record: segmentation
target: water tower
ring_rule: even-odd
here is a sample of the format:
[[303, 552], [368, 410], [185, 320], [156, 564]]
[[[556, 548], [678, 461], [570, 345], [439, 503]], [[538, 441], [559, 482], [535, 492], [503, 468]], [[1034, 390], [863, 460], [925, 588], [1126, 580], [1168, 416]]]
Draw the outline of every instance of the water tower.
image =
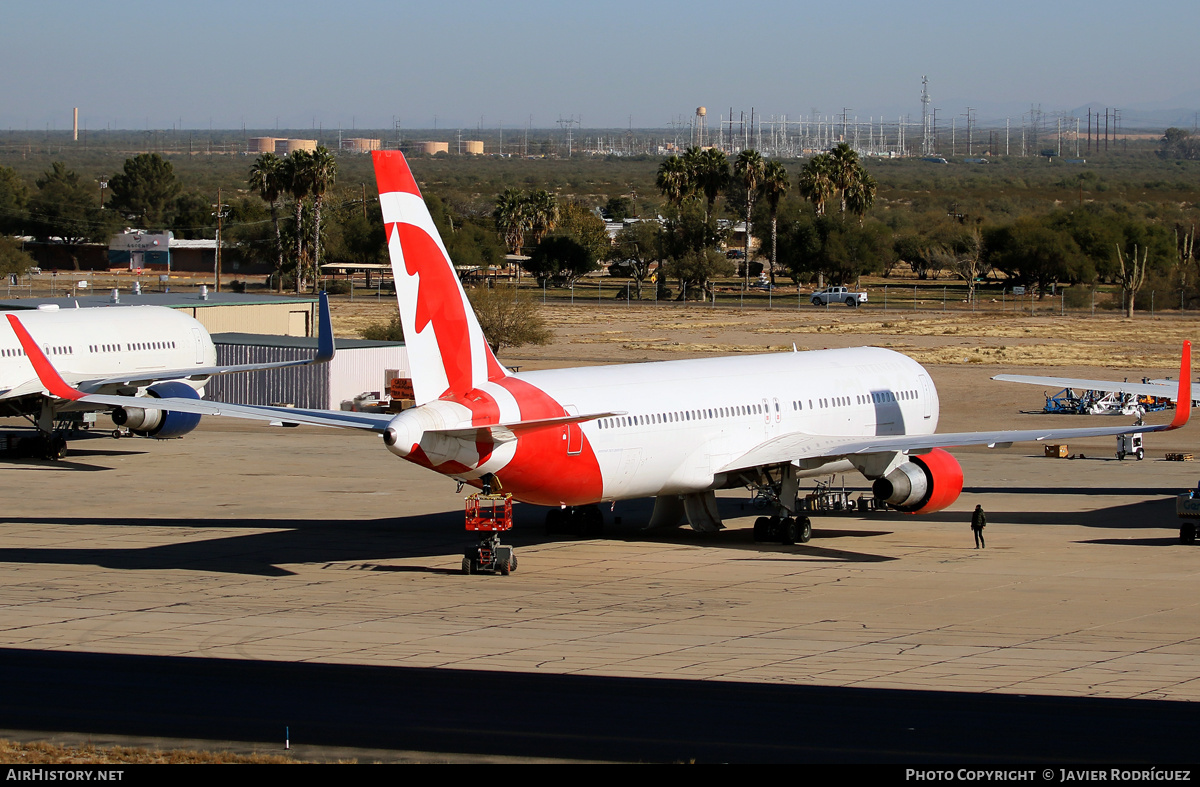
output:
[[707, 111], [704, 105], [696, 108], [694, 127], [693, 125], [693, 146], [702, 147], [706, 144], [706, 117]]

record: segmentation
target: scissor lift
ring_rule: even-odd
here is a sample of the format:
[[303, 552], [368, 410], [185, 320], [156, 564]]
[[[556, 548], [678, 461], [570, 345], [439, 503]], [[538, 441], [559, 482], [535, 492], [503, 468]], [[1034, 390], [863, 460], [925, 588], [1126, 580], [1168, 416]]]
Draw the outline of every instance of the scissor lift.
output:
[[476, 493], [466, 498], [465, 524], [466, 530], [480, 534], [478, 544], [464, 553], [462, 568], [464, 574], [485, 573], [498, 573], [506, 576], [517, 569], [517, 560], [513, 546], [500, 544], [500, 533], [512, 530], [512, 494], [492, 494]]

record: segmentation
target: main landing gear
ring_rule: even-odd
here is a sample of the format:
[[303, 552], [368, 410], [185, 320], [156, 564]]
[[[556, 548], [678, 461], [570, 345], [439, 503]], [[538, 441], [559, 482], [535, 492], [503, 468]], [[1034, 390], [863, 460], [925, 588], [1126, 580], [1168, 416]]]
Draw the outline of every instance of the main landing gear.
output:
[[68, 441], [83, 434], [96, 425], [96, 412], [55, 412], [48, 400], [42, 404], [40, 413], [36, 417], [26, 416], [36, 429], [36, 436], [16, 436], [8, 438], [1, 449], [12, 455], [27, 456], [56, 461], [66, 457], [68, 450]]
[[756, 476], [746, 478], [746, 486], [755, 493], [752, 506], [760, 510], [773, 512], [773, 516], [760, 516], [754, 521], [753, 533], [755, 542], [777, 542], [787, 545], [808, 542], [812, 536], [812, 525], [810, 519], [800, 513], [799, 488], [795, 468], [789, 464], [774, 468], [759, 468]]
[[485, 494], [469, 495], [466, 504], [466, 530], [479, 533], [479, 540], [476, 546], [465, 551], [462, 563], [463, 574], [496, 573], [506, 576], [517, 569], [517, 559], [512, 546], [500, 544], [500, 533], [512, 529], [512, 496], [508, 494]]
[[41, 457], [52, 461], [56, 461], [64, 458], [67, 454], [67, 440], [64, 434], [56, 433], [40, 436], [38, 443], [38, 453]]
[[756, 519], [753, 530], [755, 542], [764, 542], [777, 541], [785, 545], [791, 545], [797, 543], [806, 543], [812, 538], [812, 530], [810, 518], [803, 516], [794, 517], [788, 516], [782, 516], [768, 517], [764, 516]]
[[562, 533], [581, 536], [586, 538], [602, 536], [604, 525], [603, 515], [597, 505], [588, 505], [586, 506], [572, 506], [552, 509], [547, 512], [545, 522], [545, 531], [549, 535]]

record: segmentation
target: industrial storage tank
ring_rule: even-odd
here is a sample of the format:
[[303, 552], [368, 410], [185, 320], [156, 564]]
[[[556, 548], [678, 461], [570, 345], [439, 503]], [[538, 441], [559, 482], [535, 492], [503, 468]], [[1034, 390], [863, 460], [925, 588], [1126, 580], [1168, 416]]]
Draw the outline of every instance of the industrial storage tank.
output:
[[342, 149], [350, 152], [359, 153], [365, 153], [381, 149], [381, 140], [377, 138], [373, 139], [369, 138], [352, 138], [343, 140]]
[[281, 139], [273, 137], [253, 137], [248, 140], [248, 153], [274, 153], [276, 149], [276, 145]]
[[465, 153], [475, 155], [484, 155], [484, 142], [479, 140], [467, 140], [463, 142]]
[[317, 140], [311, 139], [287, 139], [283, 140], [279, 140], [276, 147], [276, 154], [287, 155], [295, 151], [315, 152], [317, 145]]
[[435, 155], [438, 153], [449, 153], [449, 142], [420, 142], [415, 143], [417, 151], [428, 155]]

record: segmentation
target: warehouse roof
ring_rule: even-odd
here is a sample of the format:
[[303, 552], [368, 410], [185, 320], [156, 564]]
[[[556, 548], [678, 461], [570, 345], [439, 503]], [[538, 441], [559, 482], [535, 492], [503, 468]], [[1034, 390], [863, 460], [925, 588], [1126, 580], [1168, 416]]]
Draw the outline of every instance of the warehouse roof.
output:
[[209, 291], [207, 298], [202, 300], [198, 293], [155, 293], [145, 292], [137, 294], [121, 290], [118, 303], [113, 303], [111, 294], [105, 290], [104, 294], [61, 297], [37, 297], [0, 300], [0, 310], [18, 310], [35, 309], [44, 304], [58, 305], [60, 309], [114, 306], [151, 305], [173, 308], [193, 308], [219, 306], [277, 305], [282, 304], [309, 305], [317, 302], [315, 298]]
[[[257, 346], [280, 348], [317, 349], [317, 337], [302, 337], [239, 333], [212, 333], [213, 344], [222, 345]], [[404, 342], [379, 341], [337, 338], [336, 343], [336, 350], [393, 347], [404, 347]]]

